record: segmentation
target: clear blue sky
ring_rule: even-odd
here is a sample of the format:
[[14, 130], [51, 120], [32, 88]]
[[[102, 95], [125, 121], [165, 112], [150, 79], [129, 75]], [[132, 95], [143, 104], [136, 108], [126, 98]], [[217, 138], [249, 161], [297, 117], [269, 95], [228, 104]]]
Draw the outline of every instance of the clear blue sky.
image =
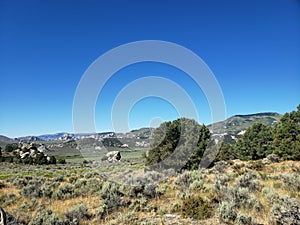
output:
[[[72, 106], [75, 91], [81, 77], [90, 64], [106, 51], [125, 43], [141, 40], [162, 40], [176, 43], [192, 50], [202, 58], [214, 73], [222, 89], [227, 109], [227, 117], [238, 114], [272, 111], [283, 113], [294, 110], [300, 101], [300, 0], [234, 0], [178, 1], [164, 0], [124, 1], [120, 0], [100, 1], [60, 1], [56, 0], [34, 1], [0, 0], [0, 107], [0, 134], [12, 137], [53, 133], [61, 131], [72, 132]], [[131, 81], [144, 76], [159, 75], [173, 80], [187, 91], [199, 109], [199, 122], [207, 124], [211, 121], [209, 107], [203, 94], [183, 72], [169, 66], [156, 63], [144, 63], [125, 68], [113, 76], [100, 95], [96, 108], [96, 122], [98, 131], [111, 130], [110, 121], [110, 108], [115, 97], [122, 88]], [[164, 100], [153, 98], [146, 98], [135, 105], [130, 114], [130, 127], [135, 128], [148, 126], [152, 118], [159, 117], [165, 120], [174, 119], [178, 116], [175, 109]]]

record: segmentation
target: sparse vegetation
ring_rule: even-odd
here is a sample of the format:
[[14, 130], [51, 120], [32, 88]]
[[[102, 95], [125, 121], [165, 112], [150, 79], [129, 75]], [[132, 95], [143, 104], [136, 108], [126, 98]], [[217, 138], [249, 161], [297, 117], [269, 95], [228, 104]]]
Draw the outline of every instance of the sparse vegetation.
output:
[[[3, 160], [0, 165], [0, 205], [17, 221], [24, 224], [36, 225], [103, 224], [223, 224], [262, 224], [291, 225], [300, 224], [300, 162], [297, 157], [298, 141], [284, 147], [284, 143], [292, 141], [299, 136], [299, 127], [289, 124], [297, 122], [299, 107], [298, 112], [292, 113], [284, 117], [274, 129], [260, 124], [254, 124], [235, 145], [221, 144], [221, 149], [214, 164], [205, 169], [198, 167], [205, 148], [209, 145], [208, 140], [209, 135], [205, 126], [201, 126], [190, 120], [180, 120], [163, 124], [155, 133], [155, 137], [161, 137], [162, 143], [154, 147], [158, 139], [154, 139], [153, 146], [146, 159], [146, 163], [152, 165], [158, 164], [158, 167], [145, 167], [144, 158], [133, 157], [113, 163], [102, 162], [98, 164], [92, 163], [88, 160], [84, 163], [69, 163], [62, 156], [45, 159], [45, 154], [39, 154], [34, 146], [23, 148], [22, 152], [36, 155], [32, 158], [19, 158], [15, 153], [21, 146], [12, 144], [1, 150]], [[185, 164], [174, 165], [176, 157], [182, 156], [183, 150], [192, 146], [196, 148], [194, 152], [189, 152], [191, 156]], [[188, 139], [186, 144], [181, 143], [178, 132], [184, 126], [188, 135], [180, 138]], [[176, 145], [180, 146], [177, 151], [166, 164], [159, 164], [165, 159], [173, 154], [172, 149]], [[282, 133], [288, 132], [287, 126], [297, 136]], [[174, 169], [162, 170], [170, 167]], [[197, 135], [190, 136], [193, 132]], [[53, 159], [53, 164], [48, 163]]]

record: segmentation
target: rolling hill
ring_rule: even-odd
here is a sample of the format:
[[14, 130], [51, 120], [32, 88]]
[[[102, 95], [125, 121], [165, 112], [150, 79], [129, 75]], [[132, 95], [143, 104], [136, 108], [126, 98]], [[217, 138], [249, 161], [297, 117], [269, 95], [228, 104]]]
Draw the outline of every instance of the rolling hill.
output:
[[243, 115], [236, 115], [229, 118], [223, 121], [212, 124], [208, 126], [212, 134], [213, 138], [217, 139], [218, 140], [224, 139], [225, 142], [235, 142], [235, 139], [242, 135], [248, 127], [249, 127], [255, 123], [259, 123], [258, 122], [262, 123], [266, 125], [273, 126], [277, 124], [280, 119], [282, 115], [274, 112], [264, 112], [266, 113], [262, 113]]

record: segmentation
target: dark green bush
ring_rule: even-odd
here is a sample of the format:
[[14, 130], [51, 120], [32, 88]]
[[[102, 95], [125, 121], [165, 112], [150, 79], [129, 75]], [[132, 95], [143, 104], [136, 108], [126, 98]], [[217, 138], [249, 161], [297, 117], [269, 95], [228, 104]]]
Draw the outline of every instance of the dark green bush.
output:
[[11, 144], [7, 144], [4, 149], [5, 152], [11, 152], [17, 149], [18, 149], [18, 144], [17, 143], [13, 143]]
[[196, 195], [191, 195], [189, 196], [183, 200], [181, 210], [181, 212], [183, 216], [193, 218], [199, 220], [203, 220], [212, 217], [214, 210], [214, 208], [212, 204], [208, 201], [203, 200], [200, 196]]

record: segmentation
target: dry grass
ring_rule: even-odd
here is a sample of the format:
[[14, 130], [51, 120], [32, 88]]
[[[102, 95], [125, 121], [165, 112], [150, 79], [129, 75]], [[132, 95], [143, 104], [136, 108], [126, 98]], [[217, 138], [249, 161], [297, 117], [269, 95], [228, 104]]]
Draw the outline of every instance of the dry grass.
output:
[[[67, 211], [80, 203], [84, 203], [88, 207], [88, 212], [91, 218], [82, 220], [80, 224], [140, 224], [145, 222], [156, 224], [220, 224], [219, 217], [217, 210], [218, 204], [214, 203], [215, 211], [212, 217], [202, 221], [196, 221], [190, 218], [184, 218], [181, 214], [180, 209], [172, 209], [171, 205], [181, 205], [183, 200], [177, 197], [180, 191], [174, 184], [177, 176], [173, 176], [159, 184], [159, 189], [164, 190], [162, 195], [153, 199], [148, 199], [147, 204], [147, 209], [140, 211], [132, 211], [129, 207], [125, 206], [109, 214], [105, 219], [101, 220], [97, 216], [98, 209], [103, 204], [98, 194], [87, 194], [78, 196], [63, 200], [45, 198], [41, 197], [36, 199], [36, 204], [50, 209], [60, 217], [63, 217]], [[225, 169], [221, 174], [230, 178], [228, 185], [234, 187], [237, 183], [238, 177], [250, 171], [254, 172], [257, 176], [261, 188], [268, 187], [272, 188], [281, 196], [291, 196], [296, 194], [283, 188], [283, 181], [272, 178], [284, 173], [290, 174], [293, 173], [299, 173], [300, 169], [300, 162], [292, 161], [288, 161], [277, 163], [266, 164], [261, 170], [257, 171], [250, 169], [251, 162], [246, 162], [238, 160], [234, 160], [232, 165]], [[7, 211], [18, 215], [20, 208], [24, 203], [31, 204], [33, 200], [25, 197], [20, 194], [21, 190], [16, 187], [8, 180], [4, 180], [0, 181], [5, 184], [4, 188], [0, 189], [0, 195], [14, 194], [16, 199], [14, 203], [5, 207]], [[241, 208], [240, 211], [252, 216], [257, 223], [265, 224], [269, 224], [271, 202], [267, 200], [264, 193], [261, 190], [254, 192], [255, 197], [260, 201], [263, 206], [262, 210], [258, 212], [252, 209], [247, 209]], [[204, 188], [198, 191], [186, 190], [187, 194], [196, 194], [205, 199], [210, 199], [213, 195], [214, 182], [216, 174], [213, 169], [207, 169], [203, 176], [204, 182]], [[72, 175], [67, 178], [59, 184], [58, 188], [69, 183], [70, 179], [85, 180], [83, 174], [87, 170], [77, 171], [72, 171]], [[23, 211], [32, 218], [38, 214], [38, 207]], [[141, 175], [142, 171], [138, 169], [131, 174]], [[128, 196], [124, 196], [127, 202], [134, 201]], [[300, 201], [300, 194], [296, 193], [297, 200]], [[6, 173], [0, 173], [4, 178]], [[48, 182], [54, 178], [47, 178]], [[167, 217], [168, 214], [175, 215]], [[99, 180], [98, 176], [96, 179]]]

